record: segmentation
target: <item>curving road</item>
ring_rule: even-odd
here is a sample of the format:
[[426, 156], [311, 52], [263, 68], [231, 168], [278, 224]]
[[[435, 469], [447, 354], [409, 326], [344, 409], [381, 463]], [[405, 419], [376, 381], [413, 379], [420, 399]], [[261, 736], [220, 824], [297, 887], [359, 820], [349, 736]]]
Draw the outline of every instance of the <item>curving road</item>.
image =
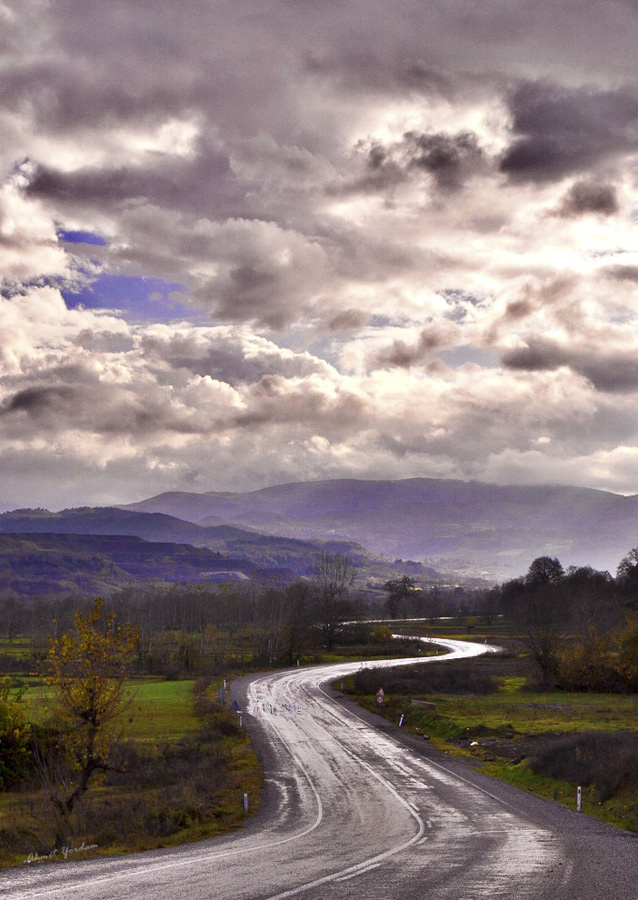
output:
[[[265, 765], [267, 781], [260, 813], [242, 832], [169, 851], [148, 852], [119, 859], [27, 866], [0, 874], [0, 899], [27, 900], [38, 897], [108, 900], [278, 900], [297, 896], [314, 900], [334, 898], [418, 898], [434, 896], [443, 900], [478, 900], [489, 897], [540, 900], [634, 900], [638, 881], [638, 843], [635, 836], [602, 825], [538, 800], [478, 774], [463, 763], [450, 761], [408, 735], [330, 694], [325, 683], [355, 671], [360, 667], [435, 662], [435, 657], [294, 669], [242, 680], [234, 686], [235, 695], [249, 715], [244, 718]], [[455, 641], [436, 641], [451, 651], [445, 658], [475, 655], [495, 648]]]

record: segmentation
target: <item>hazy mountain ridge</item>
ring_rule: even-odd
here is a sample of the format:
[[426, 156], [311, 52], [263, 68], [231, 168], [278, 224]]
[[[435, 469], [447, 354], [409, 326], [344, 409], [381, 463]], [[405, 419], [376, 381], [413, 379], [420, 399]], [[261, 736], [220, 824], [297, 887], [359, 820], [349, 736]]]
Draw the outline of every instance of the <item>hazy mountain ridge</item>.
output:
[[[284, 581], [311, 574], [319, 552], [345, 553], [360, 570], [359, 586], [371, 578], [378, 584], [403, 573], [403, 569], [370, 553], [366, 548], [351, 540], [308, 540], [265, 534], [232, 525], [203, 526], [162, 513], [137, 512], [113, 507], [82, 507], [54, 512], [43, 509], [21, 509], [0, 514], [0, 588], [10, 588], [18, 593], [27, 594], [74, 590], [97, 591], [133, 580], [188, 581], [211, 580], [211, 571], [243, 572], [248, 578], [259, 581], [272, 578]], [[441, 574], [426, 566], [411, 568], [411, 574], [428, 584], [443, 581]], [[97, 554], [91, 565], [86, 562], [85, 554]]]
[[216, 571], [242, 572], [250, 576], [256, 574], [256, 567], [245, 560], [231, 560], [214, 551], [182, 544], [165, 542], [149, 542], [139, 537], [127, 535], [88, 535], [32, 532], [19, 534], [0, 534], [0, 591], [7, 591], [24, 596], [78, 593], [106, 594], [125, 585], [142, 581], [165, 582], [194, 582], [211, 579]]
[[182, 491], [163, 494], [124, 508], [144, 512], [166, 512], [204, 525], [221, 520], [275, 534], [306, 539], [349, 539], [361, 543], [371, 551], [392, 558], [399, 557], [425, 560], [440, 569], [484, 573], [492, 577], [506, 577], [524, 572], [535, 555], [556, 554], [567, 566], [588, 564], [613, 571], [624, 554], [638, 543], [638, 499], [593, 489], [559, 486], [499, 486], [476, 482], [416, 478], [400, 481], [341, 480], [292, 483], [245, 493], [223, 493], [191, 494]]
[[[240, 557], [261, 566], [289, 564], [300, 574], [307, 574], [311, 563], [322, 550], [328, 549], [325, 541], [309, 541], [293, 537], [262, 534], [254, 530], [226, 524], [209, 526], [188, 522], [167, 514], [135, 512], [112, 507], [83, 507], [55, 512], [41, 509], [33, 510], [24, 509], [0, 514], [0, 534], [19, 533], [27, 534], [32, 533], [67, 535], [135, 536], [149, 542], [168, 542], [178, 545], [187, 545], [216, 551], [226, 556]], [[368, 551], [355, 542], [344, 540], [339, 545], [339, 552], [348, 553], [355, 562], [370, 558]]]
[[261, 570], [285, 569], [297, 575], [307, 575], [320, 551], [346, 553], [378, 583], [399, 574], [402, 566], [380, 560], [411, 559], [423, 562], [420, 580], [441, 580], [435, 569], [461, 576], [478, 575], [497, 580], [523, 574], [534, 557], [547, 554], [559, 557], [565, 566], [588, 564], [614, 572], [619, 561], [638, 541], [638, 499], [590, 489], [554, 486], [502, 487], [475, 482], [423, 479], [396, 481], [339, 480], [293, 483], [246, 493], [212, 492], [201, 494], [170, 492], [124, 507], [87, 507], [51, 512], [43, 509], [21, 510], [0, 514], [0, 533], [117, 536], [134, 535], [147, 541], [204, 548]]

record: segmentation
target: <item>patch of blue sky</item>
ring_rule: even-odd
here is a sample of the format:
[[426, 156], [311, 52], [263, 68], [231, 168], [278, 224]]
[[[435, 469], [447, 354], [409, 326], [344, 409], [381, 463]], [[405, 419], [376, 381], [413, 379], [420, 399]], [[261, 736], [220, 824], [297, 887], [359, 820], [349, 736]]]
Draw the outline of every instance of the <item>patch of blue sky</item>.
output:
[[63, 290], [62, 294], [68, 308], [118, 309], [128, 318], [135, 320], [166, 322], [186, 319], [200, 323], [209, 322], [209, 317], [204, 313], [182, 303], [180, 298], [185, 295], [184, 288], [179, 284], [157, 279], [134, 276], [115, 275], [105, 273], [100, 275], [79, 291]]
[[108, 242], [101, 235], [87, 231], [75, 230], [57, 229], [57, 236], [60, 241], [70, 243], [85, 244], [97, 246], [106, 246]]
[[368, 319], [367, 326], [375, 328], [384, 328], [396, 324], [396, 320], [387, 315], [378, 314], [374, 314]]
[[440, 292], [441, 296], [445, 299], [449, 307], [449, 309], [445, 316], [449, 320], [460, 322], [467, 316], [469, 306], [481, 306], [485, 298], [478, 297], [461, 289], [445, 289]]

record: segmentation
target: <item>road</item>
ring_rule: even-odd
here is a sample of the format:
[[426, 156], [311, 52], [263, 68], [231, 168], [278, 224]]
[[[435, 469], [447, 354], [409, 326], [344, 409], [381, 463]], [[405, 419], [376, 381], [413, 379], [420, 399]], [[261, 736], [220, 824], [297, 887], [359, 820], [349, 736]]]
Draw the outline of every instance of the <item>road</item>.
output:
[[[461, 761], [451, 761], [414, 738], [332, 694], [326, 684], [358, 669], [360, 663], [282, 671], [244, 680], [233, 687], [245, 712], [245, 722], [264, 762], [267, 779], [261, 810], [248, 826], [231, 835], [171, 850], [155, 851], [116, 859], [28, 865], [0, 874], [0, 899], [9, 900], [40, 898], [90, 900], [274, 900], [297, 896], [314, 900], [350, 898], [414, 900], [432, 896], [445, 900], [479, 900], [486, 897], [524, 900], [635, 900], [638, 881], [638, 842], [636, 837], [531, 797], [481, 775]], [[491, 649], [461, 642], [443, 641], [454, 657], [472, 655]], [[397, 660], [372, 665], [397, 665]], [[418, 661], [431, 665], [436, 658]]]

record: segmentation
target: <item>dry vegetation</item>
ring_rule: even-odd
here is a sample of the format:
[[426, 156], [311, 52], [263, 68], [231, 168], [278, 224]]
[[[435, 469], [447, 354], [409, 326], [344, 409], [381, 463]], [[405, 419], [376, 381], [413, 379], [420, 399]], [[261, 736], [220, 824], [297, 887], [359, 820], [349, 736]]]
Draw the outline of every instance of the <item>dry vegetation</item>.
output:
[[[426, 737], [436, 746], [450, 754], [468, 757], [485, 771], [533, 793], [574, 806], [577, 786], [583, 786], [584, 811], [612, 823], [638, 831], [638, 695], [535, 690], [528, 657], [510, 652], [476, 660], [443, 662], [430, 666], [363, 671], [346, 680], [345, 689], [368, 708], [397, 723], [403, 715], [403, 727]], [[387, 697], [380, 711], [373, 694], [383, 685]], [[413, 704], [414, 699], [434, 705], [434, 709]]]
[[[249, 808], [252, 813], [258, 806], [262, 775], [246, 736], [231, 708], [216, 701], [217, 687], [205, 679], [194, 682], [165, 682], [152, 685], [156, 709], [164, 704], [175, 711], [170, 730], [156, 731], [151, 739], [138, 727], [137, 736], [114, 746], [114, 766], [67, 816], [61, 816], [35, 765], [18, 789], [0, 794], [0, 865], [20, 864], [31, 855], [47, 856], [54, 848], [98, 845], [82, 856], [146, 849], [197, 839], [236, 827], [247, 817], [243, 805], [243, 792], [249, 793]], [[190, 708], [184, 717], [183, 690], [179, 692], [177, 709], [175, 705], [175, 683], [191, 692]], [[55, 743], [62, 734], [35, 728]]]

